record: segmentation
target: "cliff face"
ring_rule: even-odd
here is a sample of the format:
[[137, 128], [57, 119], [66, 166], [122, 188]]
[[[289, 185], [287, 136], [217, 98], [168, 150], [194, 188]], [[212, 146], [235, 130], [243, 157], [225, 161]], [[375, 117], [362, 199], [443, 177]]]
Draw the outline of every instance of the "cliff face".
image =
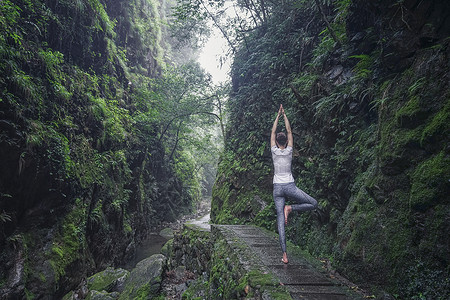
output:
[[404, 298], [421, 297], [446, 298], [448, 289], [450, 246], [446, 235], [450, 228], [449, 213], [449, 104], [450, 5], [441, 1], [361, 1], [333, 1], [329, 7], [322, 1], [306, 1], [295, 6], [286, 3], [269, 8], [270, 16], [265, 23], [248, 36], [235, 58], [232, 70], [233, 88], [230, 100], [230, 118], [226, 149], [219, 166], [219, 173], [213, 193], [212, 220], [218, 223], [254, 223], [275, 230], [275, 213], [272, 197], [272, 165], [269, 147], [269, 133], [280, 103], [285, 107], [294, 132], [294, 151], [293, 172], [298, 186], [319, 200], [319, 211], [295, 216], [286, 231], [291, 241], [318, 256], [330, 258], [341, 273], [364, 286], [378, 287]]
[[164, 157], [164, 145], [157, 138], [158, 122], [153, 118], [143, 118], [152, 111], [147, 102], [145, 85], [135, 84], [159, 76], [166, 46], [162, 41], [163, 31], [160, 26], [160, 12], [165, 8], [155, 1], [5, 1], [0, 3], [0, 69], [2, 74], [0, 78], [0, 246], [0, 294], [7, 299], [42, 297], [59, 297], [79, 283], [86, 275], [109, 265], [118, 265], [127, 257], [133, 254], [136, 243], [154, 226], [165, 220], [172, 220], [183, 209], [190, 206], [191, 198]]

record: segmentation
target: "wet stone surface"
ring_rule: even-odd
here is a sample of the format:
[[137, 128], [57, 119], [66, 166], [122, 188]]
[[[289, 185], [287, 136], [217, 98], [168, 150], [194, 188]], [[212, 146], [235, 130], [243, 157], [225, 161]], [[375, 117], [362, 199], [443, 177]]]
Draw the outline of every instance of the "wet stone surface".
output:
[[317, 269], [304, 258], [291, 254], [289, 256], [289, 264], [284, 264], [281, 260], [281, 252], [277, 236], [267, 232], [255, 226], [237, 225], [212, 225], [223, 232], [223, 236], [227, 238], [228, 243], [240, 243], [246, 245], [246, 250], [253, 254], [253, 259], [279, 279], [281, 285], [283, 285], [287, 288], [293, 299], [327, 300], [362, 299], [361, 295], [355, 293], [337, 281], [330, 278], [327, 273]]

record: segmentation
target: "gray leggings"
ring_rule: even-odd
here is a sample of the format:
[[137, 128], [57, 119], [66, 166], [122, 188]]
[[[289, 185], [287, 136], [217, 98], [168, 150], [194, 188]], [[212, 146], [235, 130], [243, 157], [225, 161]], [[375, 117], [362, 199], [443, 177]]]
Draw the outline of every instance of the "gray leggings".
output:
[[275, 183], [273, 187], [273, 195], [276, 209], [277, 213], [277, 222], [279, 237], [280, 244], [283, 252], [286, 252], [285, 222], [284, 212], [285, 202], [286, 197], [298, 203], [291, 205], [293, 211], [306, 211], [313, 210], [317, 208], [317, 201], [297, 187], [294, 182], [291, 183]]

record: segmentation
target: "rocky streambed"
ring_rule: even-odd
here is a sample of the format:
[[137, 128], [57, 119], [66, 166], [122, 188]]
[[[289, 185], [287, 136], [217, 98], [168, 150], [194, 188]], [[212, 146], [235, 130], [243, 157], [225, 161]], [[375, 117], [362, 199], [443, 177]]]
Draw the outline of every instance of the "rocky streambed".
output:
[[[63, 300], [94, 299], [179, 299], [191, 283], [200, 277], [204, 270], [197, 270], [191, 271], [192, 266], [188, 268], [184, 265], [185, 261], [185, 254], [179, 251], [189, 251], [180, 246], [175, 246], [177, 250], [175, 254], [174, 245], [189, 241], [182, 241], [182, 232], [184, 225], [190, 222], [205, 227], [209, 220], [209, 203], [202, 203], [196, 214], [187, 215], [172, 223], [162, 224], [159, 231], [150, 234], [139, 246], [134, 257], [117, 268], [110, 267], [89, 277], [81, 282], [77, 288], [64, 296]], [[178, 238], [178, 242], [173, 243], [175, 234]]]

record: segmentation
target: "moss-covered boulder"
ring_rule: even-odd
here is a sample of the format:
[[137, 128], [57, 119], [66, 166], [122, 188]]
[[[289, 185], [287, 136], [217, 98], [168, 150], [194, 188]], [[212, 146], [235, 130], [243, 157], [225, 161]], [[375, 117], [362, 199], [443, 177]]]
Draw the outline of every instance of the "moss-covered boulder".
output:
[[174, 230], [171, 228], [166, 228], [162, 229], [159, 233], [159, 235], [167, 239], [172, 239], [174, 236]]
[[170, 256], [172, 252], [174, 239], [170, 239], [165, 243], [161, 249], [161, 254], [162, 254], [167, 257], [169, 257]]
[[129, 275], [129, 271], [122, 269], [114, 269], [110, 267], [105, 270], [93, 275], [93, 276], [89, 277], [87, 281], [87, 285], [89, 290], [112, 292], [115, 291], [120, 292], [124, 289], [124, 284]]
[[151, 297], [151, 295], [157, 295], [161, 285], [162, 275], [166, 267], [166, 257], [161, 254], [155, 254], [146, 259], [140, 261], [132, 271], [126, 281], [124, 290], [118, 299], [146, 299]]

